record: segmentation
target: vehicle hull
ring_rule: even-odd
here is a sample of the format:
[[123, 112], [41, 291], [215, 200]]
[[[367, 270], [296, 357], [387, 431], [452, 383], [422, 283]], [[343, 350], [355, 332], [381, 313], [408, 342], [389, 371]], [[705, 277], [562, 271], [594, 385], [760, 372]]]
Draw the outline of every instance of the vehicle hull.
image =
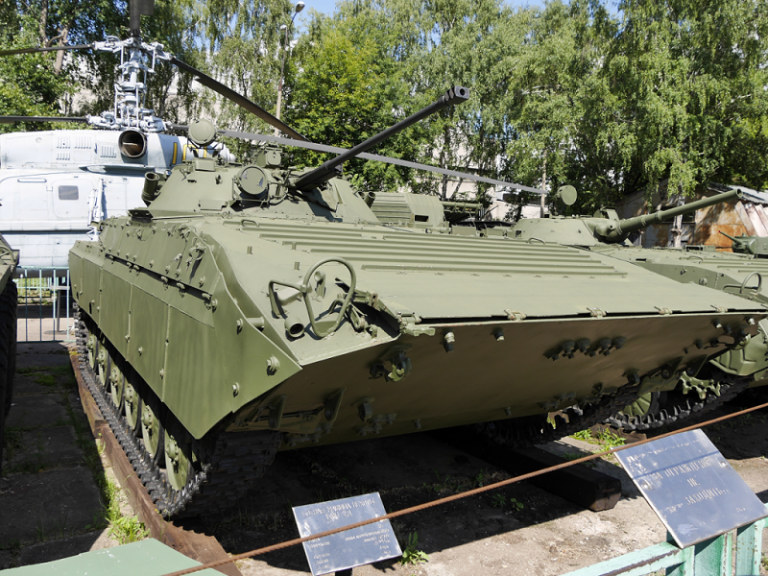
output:
[[[586, 256], [578, 250], [491, 239], [432, 237], [424, 233], [404, 233], [378, 226], [294, 226], [296, 242], [284, 240], [291, 225], [251, 219], [233, 222], [215, 218], [153, 219], [112, 219], [104, 225], [99, 243], [79, 242], [69, 255], [75, 298], [104, 338], [197, 439], [218, 426], [230, 431], [275, 430], [286, 433], [285, 447], [355, 440], [369, 434], [385, 435], [554, 412], [572, 405], [594, 402], [628, 384], [654, 379], [665, 369], [671, 373], [699, 364], [734, 345], [735, 334], [753, 332], [763, 306], [720, 294], [721, 307], [710, 290], [684, 287], [628, 265], [607, 266], [600, 256]], [[363, 331], [347, 318], [325, 338], [313, 333], [302, 298], [288, 298], [275, 310], [269, 295], [305, 276], [330, 257], [328, 276], [337, 279], [332, 289], [349, 289], [342, 263], [360, 258], [369, 264], [357, 265], [356, 303], [371, 325]], [[602, 288], [615, 283], [625, 294], [591, 294], [569, 303], [563, 294], [572, 286]], [[283, 312], [302, 316], [303, 335], [294, 339], [285, 333]], [[479, 255], [511, 249], [513, 255], [494, 263]], [[452, 263], [442, 263], [441, 251], [459, 253]], [[380, 254], [372, 264], [366, 250]], [[586, 305], [603, 301], [605, 310]], [[668, 302], [672, 309], [652, 304]], [[551, 263], [541, 264], [542, 253]]]

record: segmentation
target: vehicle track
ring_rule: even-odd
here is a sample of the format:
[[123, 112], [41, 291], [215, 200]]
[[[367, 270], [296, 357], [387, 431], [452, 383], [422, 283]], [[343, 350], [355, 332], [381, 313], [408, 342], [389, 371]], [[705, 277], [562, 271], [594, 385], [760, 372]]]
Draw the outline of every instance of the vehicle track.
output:
[[[76, 336], [80, 370], [86, 384], [98, 407], [159, 512], [166, 518], [193, 516], [213, 510], [219, 510], [235, 503], [238, 495], [243, 493], [261, 476], [272, 461], [282, 440], [280, 433], [266, 431], [235, 433], [214, 432], [215, 436], [206, 436], [205, 446], [213, 446], [212, 450], [198, 450], [206, 456], [198, 464], [182, 489], [176, 490], [169, 483], [166, 472], [157, 462], [162, 458], [152, 458], [146, 449], [143, 440], [139, 439], [121, 411], [122, 405], [116, 406], [88, 362], [87, 339], [91, 320], [76, 307]], [[144, 390], [147, 395], [148, 386], [142, 384], [134, 371], [129, 370], [125, 376], [139, 390]], [[109, 348], [111, 355], [115, 355], [114, 349]]]

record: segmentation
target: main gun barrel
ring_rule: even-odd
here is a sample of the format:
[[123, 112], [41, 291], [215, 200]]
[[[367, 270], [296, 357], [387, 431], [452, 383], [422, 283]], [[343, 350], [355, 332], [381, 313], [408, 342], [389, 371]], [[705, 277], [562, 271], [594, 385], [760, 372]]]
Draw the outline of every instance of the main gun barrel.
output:
[[426, 117], [450, 105], [466, 101], [469, 97], [469, 91], [466, 87], [456, 86], [449, 90], [435, 102], [412, 115], [393, 126], [377, 134], [353, 148], [326, 162], [314, 170], [300, 177], [295, 184], [296, 189], [307, 191], [325, 182], [336, 175], [335, 168], [344, 162], [362, 153], [384, 140]]
[[741, 244], [744, 242], [743, 241], [726, 233], [722, 231], [718, 232], [723, 235], [735, 243]]
[[732, 190], [727, 192], [722, 193], [683, 205], [665, 210], [661, 210], [650, 214], [635, 217], [618, 221], [616, 226], [611, 230], [606, 230], [605, 237], [610, 240], [617, 240], [625, 238], [629, 233], [680, 215], [687, 214], [708, 206], [729, 201], [735, 198], [741, 199], [743, 195], [741, 191], [737, 190]]

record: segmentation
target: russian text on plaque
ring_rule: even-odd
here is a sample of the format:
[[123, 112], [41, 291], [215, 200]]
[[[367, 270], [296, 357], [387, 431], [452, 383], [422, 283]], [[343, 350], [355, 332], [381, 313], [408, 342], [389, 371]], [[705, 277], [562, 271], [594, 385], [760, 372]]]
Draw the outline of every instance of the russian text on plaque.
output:
[[[313, 576], [330, 573], [401, 556], [402, 552], [396, 539], [389, 520], [383, 520], [357, 528], [303, 543], [304, 549]], [[293, 510], [300, 536], [305, 537], [365, 520], [387, 515], [378, 492], [343, 499], [296, 507]]]
[[726, 533], [735, 528], [752, 523], [768, 514], [765, 506], [701, 430], [694, 430], [626, 449], [615, 454], [635, 484], [665, 525], [679, 546], [683, 548]]

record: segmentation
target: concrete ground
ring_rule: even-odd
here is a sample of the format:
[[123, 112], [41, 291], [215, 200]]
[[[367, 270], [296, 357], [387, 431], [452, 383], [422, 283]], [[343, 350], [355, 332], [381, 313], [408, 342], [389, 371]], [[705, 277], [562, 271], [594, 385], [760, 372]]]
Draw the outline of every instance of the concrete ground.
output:
[[69, 350], [63, 343], [20, 343], [18, 347], [17, 372], [14, 382], [13, 404], [6, 423], [6, 448], [4, 452], [3, 475], [0, 479], [0, 569], [44, 562], [74, 555], [86, 551], [117, 545], [105, 527], [104, 493], [105, 479], [109, 471], [104, 469], [82, 409], [70, 365]]
[[[21, 343], [19, 349], [13, 406], [8, 420], [7, 449], [0, 486], [0, 569], [48, 561], [118, 544], [105, 525], [105, 483], [111, 471], [100, 458], [79, 401], [69, 362], [69, 349], [62, 343]], [[502, 489], [503, 501], [493, 492], [395, 520], [393, 525], [402, 548], [411, 534], [418, 534], [418, 549], [429, 556], [428, 562], [402, 566], [396, 559], [353, 569], [354, 576], [392, 576], [557, 575], [663, 541], [665, 528], [616, 463], [603, 460], [600, 469], [623, 480], [623, 496], [615, 509], [595, 514], [525, 483]], [[259, 486], [242, 499], [240, 507], [190, 525], [215, 535], [229, 553], [235, 554], [297, 537], [290, 507], [378, 490], [389, 512], [509, 476], [502, 471], [428, 435], [414, 435], [280, 453]], [[768, 436], [768, 412], [707, 430], [708, 434], [759, 497], [768, 502]], [[296, 547], [238, 563], [243, 575], [280, 576], [309, 573], [302, 548]], [[599, 448], [595, 445], [570, 438], [547, 446], [550, 450], [571, 456]]]
[[[429, 561], [405, 566], [396, 559], [353, 569], [352, 576], [510, 576], [556, 576], [665, 541], [666, 529], [613, 456], [598, 463], [597, 469], [622, 480], [622, 498], [612, 510], [594, 513], [524, 482], [482, 495], [392, 520], [394, 531], [403, 549], [410, 535], [418, 534], [418, 549], [428, 555]], [[346, 489], [358, 493], [378, 491], [388, 512], [455, 493], [453, 486], [475, 487], [481, 473], [486, 484], [509, 476], [486, 463], [467, 456], [423, 433], [408, 436], [288, 453], [280, 453], [262, 483], [243, 500], [238, 510], [207, 524], [228, 552], [235, 554], [297, 537], [289, 507], [346, 496]], [[303, 550], [296, 547], [237, 563], [244, 576], [294, 576], [310, 574]], [[765, 447], [738, 455], [724, 443], [720, 449], [763, 502], [768, 502], [768, 462]], [[569, 438], [545, 446], [547, 450], [572, 457], [598, 451], [599, 446]], [[749, 430], [745, 434], [767, 436], [768, 420], [764, 415], [759, 429]], [[768, 529], [763, 534], [763, 550], [768, 550]], [[738, 436], [745, 427], [739, 424], [731, 431]], [[504, 497], [506, 504], [501, 505], [498, 493]]]

